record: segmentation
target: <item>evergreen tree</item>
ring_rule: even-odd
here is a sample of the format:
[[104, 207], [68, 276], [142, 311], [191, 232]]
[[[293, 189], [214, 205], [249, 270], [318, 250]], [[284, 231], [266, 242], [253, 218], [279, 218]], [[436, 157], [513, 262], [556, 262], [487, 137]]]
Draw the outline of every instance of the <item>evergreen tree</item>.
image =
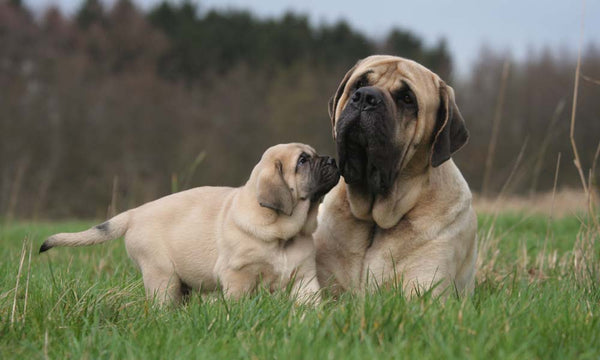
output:
[[85, 0], [85, 1], [80, 8], [76, 14], [75, 18], [77, 23], [82, 29], [86, 29], [93, 24], [103, 24], [105, 21], [105, 14], [103, 6], [101, 0]]

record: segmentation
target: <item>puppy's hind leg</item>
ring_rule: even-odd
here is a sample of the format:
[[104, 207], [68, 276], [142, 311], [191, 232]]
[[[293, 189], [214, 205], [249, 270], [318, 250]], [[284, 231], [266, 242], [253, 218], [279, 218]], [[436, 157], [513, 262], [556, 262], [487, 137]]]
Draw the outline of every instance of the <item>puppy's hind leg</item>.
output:
[[178, 304], [182, 301], [183, 294], [186, 289], [178, 276], [173, 269], [167, 269], [148, 266], [142, 268], [142, 275], [147, 297], [150, 300], [155, 300], [159, 305]]

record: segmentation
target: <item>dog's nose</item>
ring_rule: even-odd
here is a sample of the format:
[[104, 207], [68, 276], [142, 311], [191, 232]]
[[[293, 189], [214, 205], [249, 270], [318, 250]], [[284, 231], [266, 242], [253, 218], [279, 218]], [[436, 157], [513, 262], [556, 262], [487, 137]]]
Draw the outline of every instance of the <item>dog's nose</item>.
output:
[[326, 163], [326, 164], [330, 166], [334, 166], [334, 167], [336, 166], [336, 162], [334, 158], [327, 156]]
[[373, 87], [364, 87], [356, 90], [353, 94], [351, 98], [351, 104], [362, 111], [370, 111], [378, 107], [382, 102], [382, 96], [380, 91]]

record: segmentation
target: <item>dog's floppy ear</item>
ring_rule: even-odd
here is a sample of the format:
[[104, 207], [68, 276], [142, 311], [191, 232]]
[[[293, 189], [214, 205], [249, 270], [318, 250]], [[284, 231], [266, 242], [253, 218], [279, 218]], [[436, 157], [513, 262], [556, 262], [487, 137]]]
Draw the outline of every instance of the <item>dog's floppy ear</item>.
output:
[[441, 81], [440, 90], [440, 103], [437, 115], [431, 154], [430, 164], [434, 167], [440, 166], [446, 161], [468, 141], [469, 134], [455, 101], [453, 89]]
[[331, 120], [332, 126], [332, 134], [335, 139], [335, 111], [349, 79], [352, 75], [357, 66], [360, 64], [361, 60], [359, 60], [345, 75], [343, 79], [339, 85], [337, 90], [333, 96], [330, 99], [328, 103], [328, 112]]
[[293, 199], [292, 192], [285, 181], [283, 175], [283, 167], [281, 161], [276, 161], [274, 165], [267, 167], [261, 171], [258, 178], [257, 187], [258, 201], [260, 206], [272, 209], [285, 214], [286, 215], [291, 216], [293, 211]]

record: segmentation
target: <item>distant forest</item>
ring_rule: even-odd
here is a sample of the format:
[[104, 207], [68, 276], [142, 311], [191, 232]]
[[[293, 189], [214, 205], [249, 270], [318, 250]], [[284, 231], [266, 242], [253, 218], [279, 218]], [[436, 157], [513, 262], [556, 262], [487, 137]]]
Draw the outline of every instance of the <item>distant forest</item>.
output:
[[[471, 142], [454, 158], [475, 192], [498, 193], [512, 172], [506, 191], [528, 194], [551, 189], [558, 152], [563, 153], [559, 186], [579, 186], [568, 138], [576, 58], [571, 54], [554, 50], [532, 51], [526, 60], [514, 61], [510, 56], [483, 47], [478, 58], [465, 78], [453, 76], [452, 58], [443, 39], [431, 46], [407, 29], [395, 28], [379, 39], [370, 38], [343, 21], [315, 26], [305, 15], [289, 13], [277, 18], [261, 19], [246, 11], [205, 11], [189, 2], [177, 3], [163, 2], [144, 14], [130, 0], [119, 0], [110, 8], [98, 0], [86, 0], [71, 18], [52, 7], [38, 18], [18, 0], [0, 3], [0, 218], [28, 218], [103, 217], [178, 190], [205, 185], [241, 186], [265, 148], [276, 143], [296, 141], [309, 143], [322, 153], [335, 154], [326, 104], [345, 72], [359, 59], [378, 52], [412, 58], [436, 72], [455, 89], [458, 104], [471, 132]], [[584, 168], [589, 169], [600, 139], [600, 50], [593, 43], [584, 48], [577, 114], [577, 141]], [[498, 130], [493, 162], [487, 160], [494, 122]]]

